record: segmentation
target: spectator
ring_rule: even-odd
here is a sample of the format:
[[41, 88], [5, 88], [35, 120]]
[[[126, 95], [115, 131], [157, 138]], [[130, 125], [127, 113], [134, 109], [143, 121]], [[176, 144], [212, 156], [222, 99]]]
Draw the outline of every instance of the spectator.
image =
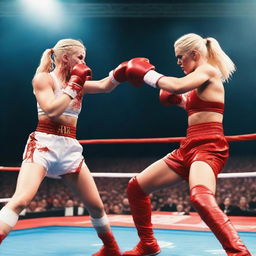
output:
[[26, 212], [35, 212], [37, 208], [38, 205], [36, 201], [34, 200], [32, 200], [29, 205], [26, 209]]
[[236, 206], [232, 205], [232, 202], [230, 197], [226, 197], [224, 200], [223, 204], [220, 205], [221, 210], [227, 215], [229, 216], [233, 216], [238, 214], [239, 216], [238, 212], [239, 214], [239, 208]]
[[249, 203], [249, 209], [252, 210], [256, 210], [256, 197], [255, 193], [252, 197], [252, 198]]
[[167, 202], [164, 206], [159, 209], [162, 211], [166, 211], [173, 212], [177, 211], [177, 208], [175, 203], [173, 203], [173, 201], [172, 197], [168, 197]]
[[112, 214], [121, 214], [122, 213], [122, 209], [121, 209], [120, 205], [116, 204], [112, 206], [109, 213]]
[[238, 206], [239, 207], [241, 212], [241, 216], [246, 216], [249, 210], [249, 205], [246, 197], [244, 196], [240, 197], [240, 198]]
[[37, 202], [37, 206], [35, 210], [35, 212], [42, 212], [47, 210], [47, 201], [44, 199], [42, 199]]
[[122, 214], [130, 214], [131, 213], [129, 203], [128, 198], [125, 197], [122, 202], [123, 206], [122, 210]]
[[252, 210], [250, 210], [247, 198], [243, 196], [241, 197], [240, 198], [238, 206], [239, 210], [238, 213], [239, 211], [239, 216], [256, 216], [256, 211]]
[[176, 214], [179, 215], [186, 215], [190, 214], [186, 212], [184, 208], [183, 204], [179, 204], [181, 203], [177, 204], [176, 208], [177, 208]]

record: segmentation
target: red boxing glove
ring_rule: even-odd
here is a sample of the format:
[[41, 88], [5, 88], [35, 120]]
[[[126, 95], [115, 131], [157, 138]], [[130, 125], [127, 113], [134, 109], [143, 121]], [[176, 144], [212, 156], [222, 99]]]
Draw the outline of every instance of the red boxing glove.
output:
[[122, 63], [116, 68], [109, 73], [109, 77], [110, 77], [112, 83], [116, 85], [117, 85], [123, 82], [127, 81], [126, 72], [127, 65], [128, 61], [126, 61]]
[[139, 57], [131, 59], [129, 62], [128, 62], [126, 70], [126, 74], [127, 80], [135, 86], [138, 87], [142, 86], [142, 85], [144, 82], [144, 77], [147, 72], [155, 69], [155, 66], [152, 65], [147, 58]]
[[182, 96], [180, 95], [173, 94], [169, 92], [162, 89], [161, 89], [159, 93], [159, 97], [160, 101], [163, 106], [168, 106], [179, 105], [182, 101]]
[[84, 64], [78, 64], [74, 66], [71, 72], [71, 77], [69, 81], [69, 83], [75, 83], [81, 86], [83, 86], [83, 85], [87, 80], [91, 80], [92, 76], [92, 72], [90, 68]]
[[92, 72], [90, 68], [84, 64], [78, 64], [74, 66], [71, 72], [71, 76], [67, 86], [66, 87], [63, 92], [69, 95], [72, 99], [76, 97], [78, 93], [79, 93], [82, 91], [85, 81], [93, 79], [92, 78]]

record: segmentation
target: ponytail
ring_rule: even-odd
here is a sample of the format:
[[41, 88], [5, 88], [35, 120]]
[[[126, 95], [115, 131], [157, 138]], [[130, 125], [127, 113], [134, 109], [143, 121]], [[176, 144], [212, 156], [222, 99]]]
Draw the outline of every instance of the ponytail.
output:
[[208, 61], [208, 63], [218, 68], [221, 73], [223, 82], [228, 81], [236, 69], [235, 65], [222, 49], [219, 44], [217, 40], [211, 37], [209, 38], [203, 38], [199, 35], [192, 33], [181, 36], [175, 43], [173, 47], [181, 49], [184, 52], [189, 52], [195, 49], [199, 51], [202, 55], [206, 57]]
[[235, 65], [231, 59], [226, 54], [222, 49], [219, 44], [217, 40], [213, 38], [206, 38], [206, 45], [208, 52], [208, 62], [212, 65], [218, 67], [222, 75], [222, 80], [225, 82], [227, 82], [235, 71], [236, 69]]
[[53, 59], [52, 61], [52, 59], [53, 49], [48, 49], [44, 51], [41, 58], [40, 63], [36, 71], [36, 74], [42, 72], [50, 72], [52, 68]]
[[83, 44], [80, 40], [70, 39], [60, 39], [54, 47], [50, 49], [46, 49], [43, 53], [41, 58], [40, 63], [36, 71], [36, 75], [37, 74], [41, 72], [51, 72], [56, 64], [62, 64], [62, 59], [61, 59], [63, 54], [67, 54], [69, 55], [74, 54], [74, 53], [76, 49], [75, 47], [82, 47], [84, 50], [85, 48]]

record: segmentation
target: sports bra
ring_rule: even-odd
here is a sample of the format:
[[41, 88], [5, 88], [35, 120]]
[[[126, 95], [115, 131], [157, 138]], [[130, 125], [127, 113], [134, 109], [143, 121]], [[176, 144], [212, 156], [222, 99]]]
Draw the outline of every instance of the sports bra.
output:
[[[77, 98], [72, 99], [70, 103], [63, 113], [61, 114], [63, 115], [77, 117], [81, 111], [82, 103], [82, 94], [79, 94], [75, 97]], [[56, 98], [60, 97], [63, 93], [63, 89], [64, 87], [63, 85], [57, 77], [54, 72], [50, 72], [52, 73], [49, 73], [53, 80], [54, 86], [54, 92], [55, 98]], [[37, 102], [38, 115], [44, 115], [45, 113], [41, 108], [39, 104]]]
[[189, 116], [195, 113], [205, 111], [215, 112], [223, 114], [224, 112], [224, 103], [220, 102], [217, 102], [205, 101], [199, 98], [199, 97], [197, 94], [196, 90], [192, 90], [187, 96], [186, 106], [186, 110]]

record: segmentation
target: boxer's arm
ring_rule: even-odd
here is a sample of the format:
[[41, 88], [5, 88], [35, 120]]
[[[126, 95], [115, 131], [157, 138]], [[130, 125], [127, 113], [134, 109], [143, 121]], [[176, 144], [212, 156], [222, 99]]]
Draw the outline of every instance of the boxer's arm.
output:
[[127, 69], [126, 73], [128, 81], [133, 83], [133, 84], [137, 83], [140, 87], [144, 82], [149, 85], [153, 87], [158, 87], [165, 90], [175, 94], [181, 94], [189, 91], [199, 87], [203, 84], [208, 81], [213, 77], [217, 77], [217, 70], [209, 64], [202, 65], [195, 69], [195, 70], [184, 77], [180, 78], [168, 76], [165, 76], [155, 71], [155, 67], [150, 63], [148, 59], [144, 58], [134, 58], [128, 62]]
[[105, 78], [100, 80], [90, 81], [86, 81], [85, 85], [83, 89], [83, 93], [91, 94], [100, 93], [108, 93], [115, 89], [117, 86], [117, 84], [113, 84], [110, 79], [111, 78], [107, 77]]
[[160, 103], [164, 106], [173, 106], [175, 105], [185, 109], [186, 107], [187, 95], [186, 93], [177, 95], [178, 94], [173, 94], [167, 91], [161, 89], [159, 93], [159, 97]]
[[67, 85], [63, 91], [64, 92], [61, 96], [56, 98], [54, 94], [53, 87], [53, 81], [49, 73], [39, 73], [34, 77], [33, 81], [34, 93], [36, 97], [38, 103], [47, 116], [50, 118], [58, 117], [63, 113], [70, 103], [71, 100], [77, 96], [77, 94], [82, 93], [83, 88], [86, 80], [91, 79], [92, 73], [90, 68], [84, 64], [78, 64], [73, 67], [71, 72], [71, 76], [69, 81]]
[[121, 83], [127, 81], [126, 75], [125, 70], [126, 72], [127, 62], [127, 61], [120, 64], [120, 65], [109, 73], [109, 77], [107, 77], [101, 80], [95, 81], [87, 81], [85, 84], [83, 91], [85, 93], [108, 93], [112, 91], [114, 89]]
[[[217, 77], [217, 70], [208, 64], [207, 64], [200, 66], [190, 73], [184, 77], [180, 78], [173, 77], [169, 76], [164, 76], [160, 77], [157, 81], [157, 87], [163, 89], [172, 93], [179, 94], [185, 93], [199, 87], [210, 80], [213, 77]], [[158, 73], [154, 71], [150, 71], [151, 73], [146, 74], [144, 78], [145, 82], [149, 84], [150, 82], [151, 76], [152, 78], [153, 76], [152, 81], [154, 81], [154, 76], [158, 77]]]
[[70, 96], [66, 94], [61, 95], [60, 97], [56, 98], [55, 97], [53, 89], [53, 82], [51, 76], [47, 73], [38, 73], [34, 78], [32, 84], [33, 84], [34, 92], [35, 95], [38, 103], [47, 116], [50, 118], [56, 117], [62, 114], [69, 104], [71, 100]]

